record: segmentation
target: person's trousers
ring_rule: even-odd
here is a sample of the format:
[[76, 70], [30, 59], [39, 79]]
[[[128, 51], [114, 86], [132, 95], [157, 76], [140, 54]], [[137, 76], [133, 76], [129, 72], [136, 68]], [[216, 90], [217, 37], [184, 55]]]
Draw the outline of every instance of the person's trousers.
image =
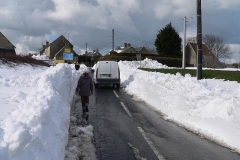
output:
[[89, 96], [81, 96], [81, 100], [82, 106], [83, 111], [85, 111], [88, 106], [89, 102]]

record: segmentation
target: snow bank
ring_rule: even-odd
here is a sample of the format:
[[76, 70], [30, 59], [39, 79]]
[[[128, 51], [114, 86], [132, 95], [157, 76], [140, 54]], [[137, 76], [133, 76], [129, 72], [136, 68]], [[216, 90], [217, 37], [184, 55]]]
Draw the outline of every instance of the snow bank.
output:
[[[7, 118], [3, 127], [3, 138], [0, 145], [0, 157], [6, 159], [15, 159], [17, 160], [22, 159], [26, 160], [39, 159], [64, 159], [64, 154], [68, 139], [68, 132], [70, 117], [70, 106], [73, 95], [75, 92], [75, 86], [74, 82], [76, 78], [72, 71], [70, 66], [66, 64], [59, 64], [55, 67], [51, 67], [37, 77], [35, 77], [36, 83], [31, 83], [35, 85], [34, 90], [28, 93], [18, 92], [12, 97], [12, 101], [18, 102], [18, 108]], [[9, 83], [14, 86], [17, 82]]]
[[[149, 72], [135, 69], [137, 65], [131, 62], [124, 61], [119, 63], [120, 65], [122, 86], [124, 86], [127, 93], [136, 96], [144, 101], [155, 110], [162, 112], [165, 116], [166, 119], [172, 120], [193, 131], [226, 146], [238, 151], [240, 154], [240, 142], [239, 138], [240, 134], [240, 85], [238, 82], [210, 79], [204, 79], [198, 81], [196, 77], [192, 77], [188, 74], [184, 75], [177, 73], [176, 75], [153, 72]], [[150, 65], [146, 62], [145, 68], [163, 68], [166, 66], [160, 65]]]

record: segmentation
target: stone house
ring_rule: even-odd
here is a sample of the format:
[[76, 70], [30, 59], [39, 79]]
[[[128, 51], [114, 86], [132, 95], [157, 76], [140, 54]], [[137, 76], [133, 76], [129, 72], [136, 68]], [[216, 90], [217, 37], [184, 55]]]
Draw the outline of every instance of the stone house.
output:
[[3, 35], [0, 31], [0, 54], [9, 54], [16, 55], [15, 49], [16, 47]]
[[[208, 48], [205, 44], [202, 44], [202, 67], [209, 68], [223, 68], [224, 66], [218, 59]], [[186, 66], [189, 67], [196, 67], [197, 65], [197, 44], [195, 43], [188, 42], [186, 46]]]
[[[50, 43], [47, 41], [45, 45], [44, 44], [40, 52], [40, 55], [45, 55], [49, 57], [49, 59], [58, 60], [65, 60], [65, 62], [70, 63], [78, 62], [78, 55], [73, 49], [73, 45], [62, 35], [59, 37], [51, 43]], [[65, 56], [65, 55], [69, 55], [68, 54], [72, 55], [70, 59], [66, 59]]]

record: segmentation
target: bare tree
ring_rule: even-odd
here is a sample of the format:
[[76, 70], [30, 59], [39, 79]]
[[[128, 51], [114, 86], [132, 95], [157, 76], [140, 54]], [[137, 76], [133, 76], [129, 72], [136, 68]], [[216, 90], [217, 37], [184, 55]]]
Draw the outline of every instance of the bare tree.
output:
[[[206, 34], [207, 35], [203, 36], [203, 41], [207, 46], [212, 53], [219, 59], [223, 59], [230, 58], [231, 56], [230, 48], [229, 45], [225, 44], [223, 40], [219, 37], [214, 35], [210, 35]], [[188, 42], [197, 43], [197, 41], [196, 37], [192, 36], [187, 38]]]
[[203, 41], [207, 46], [212, 53], [219, 59], [223, 59], [230, 58], [231, 56], [230, 48], [229, 45], [224, 43], [223, 39], [220, 38], [220, 37], [213, 35], [208, 35], [208, 34], [203, 37]]

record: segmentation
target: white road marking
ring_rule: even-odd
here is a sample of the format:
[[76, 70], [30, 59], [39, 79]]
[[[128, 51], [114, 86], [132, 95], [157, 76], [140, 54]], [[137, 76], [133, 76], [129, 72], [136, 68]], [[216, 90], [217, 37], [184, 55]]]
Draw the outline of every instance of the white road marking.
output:
[[117, 98], [119, 97], [115, 90], [113, 90], [113, 91]]
[[128, 109], [124, 104], [123, 102], [120, 102], [123, 107], [129, 116], [132, 117], [132, 116]]
[[165, 160], [165, 159], [159, 152], [155, 147], [152, 142], [146, 135], [144, 131], [141, 127], [137, 127], [139, 131], [147, 142], [155, 154], [159, 160]]

